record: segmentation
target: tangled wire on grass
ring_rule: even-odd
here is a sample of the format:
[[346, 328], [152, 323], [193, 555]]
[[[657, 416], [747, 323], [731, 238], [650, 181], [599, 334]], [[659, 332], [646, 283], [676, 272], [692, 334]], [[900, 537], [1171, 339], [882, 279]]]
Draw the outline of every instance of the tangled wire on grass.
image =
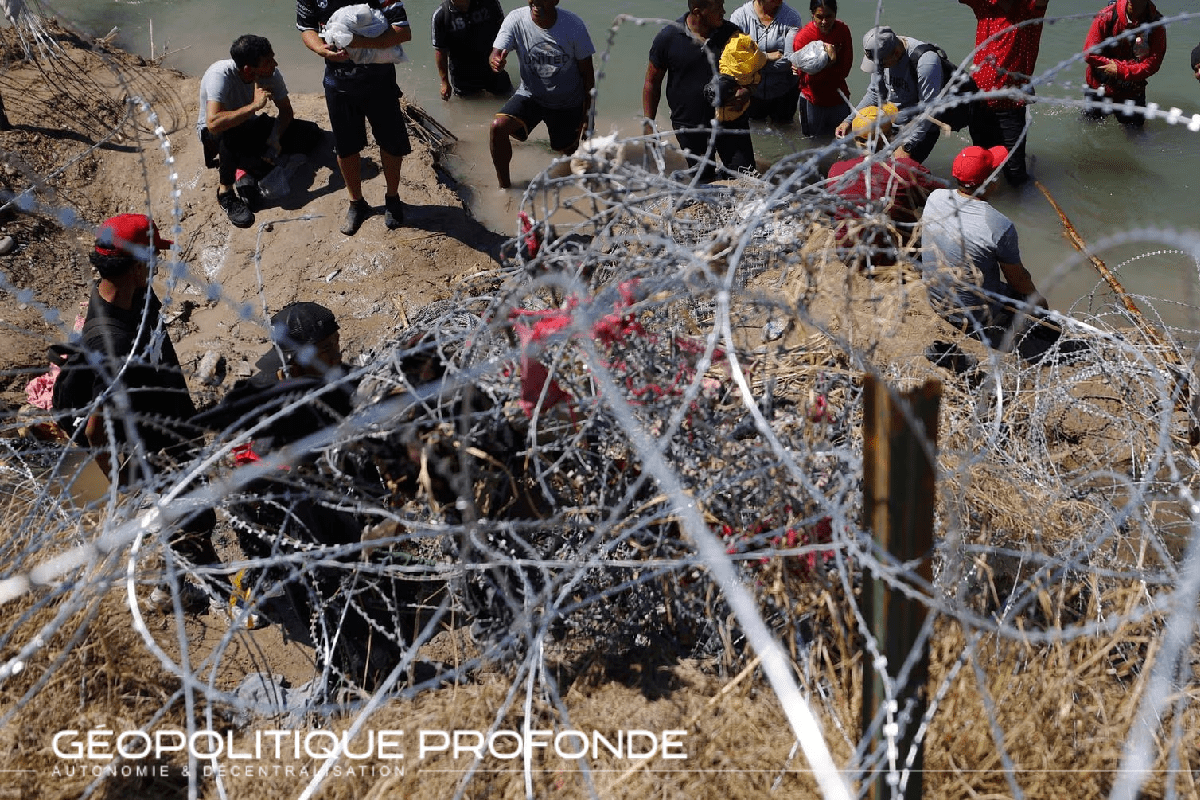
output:
[[[158, 583], [163, 567], [221, 577], [175, 561], [161, 539], [183, 498], [213, 506], [252, 544], [232, 569], [248, 565], [265, 614], [273, 594], [285, 596], [319, 655], [323, 684], [412, 693], [498, 663], [534, 675], [550, 653], [582, 661], [600, 652], [632, 660], [704, 657], [732, 675], [750, 656], [780, 649], [840, 748], [860, 764], [873, 763], [851, 712], [856, 659], [885, 677], [852, 598], [863, 580], [877, 576], [925, 601], [942, 630], [926, 718], [908, 721], [938, 738], [954, 708], [981, 709], [1004, 761], [1020, 749], [1002, 734], [1018, 727], [987, 688], [964, 702], [958, 673], [969, 664], [982, 688], [995, 685], [988, 657], [1017, 660], [1014, 676], [1048, 659], [1042, 645], [1109, 668], [1121, 683], [1139, 680], [1147, 652], [1161, 652], [1139, 713], [1164, 707], [1194, 646], [1179, 610], [1194, 607], [1194, 454], [1183, 435], [1195, 422], [1178, 366], [1191, 364], [1187, 331], [1173, 330], [1165, 348], [1150, 345], [1100, 290], [1054, 321], [1088, 347], [1073, 357], [1028, 364], [965, 339], [953, 371], [925, 358], [925, 344], [954, 334], [928, 309], [920, 271], [906, 258], [871, 278], [846, 267], [829, 234], [836, 202], [813, 176], [819, 154], [783, 161], [769, 176], [705, 185], [654, 172], [656, 142], [646, 140], [644, 164], [589, 153], [570, 178], [541, 177], [525, 195], [527, 227], [511, 242], [509, 262], [411, 319], [409, 328], [360, 357], [346, 379], [357, 384], [354, 414], [263, 466], [230, 467], [238, 430], [216, 435], [197, 459], [161, 482], [80, 510], [60, 490], [82, 474], [59, 447], [4, 439], [3, 482], [11, 527], [0, 588], [15, 613], [0, 636], [0, 680], [14, 681], [51, 641], [65, 656], [87, 627], [78, 620], [113, 586]], [[933, 376], [943, 381], [935, 582], [875, 551], [859, 522], [863, 451], [860, 376], [869, 371], [902, 390]], [[479, 648], [473, 657], [411, 680], [424, 647], [442, 627], [469, 628]], [[200, 678], [212, 663], [183, 667], [134, 619], [147, 645], [188, 690], [235, 705], [238, 701]], [[1169, 253], [1195, 258], [1194, 236], [1133, 231], [1158, 238]], [[34, 680], [3, 718], [32, 703], [43, 684]], [[1178, 731], [1166, 749], [1186, 747], [1191, 735]], [[887, 230], [884, 208], [863, 223]]]

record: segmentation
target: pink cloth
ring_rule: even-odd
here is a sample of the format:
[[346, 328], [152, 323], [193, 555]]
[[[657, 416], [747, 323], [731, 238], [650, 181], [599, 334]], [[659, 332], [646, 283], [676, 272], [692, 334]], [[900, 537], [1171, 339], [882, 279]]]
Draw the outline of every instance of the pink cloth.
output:
[[28, 403], [33, 406], [45, 410], [50, 410], [52, 406], [52, 400], [53, 388], [60, 369], [58, 365], [51, 365], [47, 372], [34, 378], [26, 385], [25, 390]]
[[[50, 410], [52, 406], [52, 398], [53, 390], [57, 377], [61, 370], [58, 365], [52, 364], [47, 372], [32, 379], [25, 388], [28, 403], [33, 406], [45, 410]], [[81, 313], [77, 315], [73, 328], [76, 333], [81, 332], [85, 321], [84, 311], [86, 311], [87, 302], [80, 303]]]

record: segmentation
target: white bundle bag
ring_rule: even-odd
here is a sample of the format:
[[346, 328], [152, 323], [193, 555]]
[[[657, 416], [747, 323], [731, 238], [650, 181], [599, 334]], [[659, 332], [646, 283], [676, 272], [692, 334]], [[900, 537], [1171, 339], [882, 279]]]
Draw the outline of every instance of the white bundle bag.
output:
[[347, 51], [352, 61], [357, 64], [403, 63], [408, 61], [401, 44], [386, 48], [353, 48], [348, 46], [355, 35], [374, 38], [382, 34], [390, 27], [382, 12], [365, 4], [356, 4], [337, 9], [331, 16], [321, 35], [328, 45]]
[[825, 69], [831, 62], [824, 42], [820, 40], [814, 40], [789, 56], [792, 64], [798, 70], [810, 74], [815, 74]]

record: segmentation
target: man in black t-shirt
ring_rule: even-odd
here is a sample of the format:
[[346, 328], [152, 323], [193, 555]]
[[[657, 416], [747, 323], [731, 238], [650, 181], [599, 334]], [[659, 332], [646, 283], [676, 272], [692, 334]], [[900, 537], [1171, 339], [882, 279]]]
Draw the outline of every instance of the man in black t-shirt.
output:
[[[306, 47], [327, 60], [323, 83], [338, 162], [350, 200], [346, 219], [340, 230], [344, 235], [353, 235], [373, 211], [362, 194], [360, 153], [366, 144], [366, 122], [370, 121], [373, 134], [380, 147], [382, 167], [385, 179], [385, 226], [392, 230], [404, 225], [404, 213], [398, 190], [403, 157], [411, 152], [394, 63], [358, 64], [351, 60], [347, 50], [334, 49], [319, 35], [334, 13], [342, 7], [359, 4], [354, 0], [297, 0], [297, 26]], [[403, 3], [398, 0], [369, 0], [368, 5], [382, 12], [389, 26], [385, 32], [375, 37], [354, 36], [350, 48], [386, 48], [403, 44], [411, 39], [411, 31]]]
[[440, 93], [443, 100], [448, 100], [452, 91], [460, 96], [486, 91], [496, 95], [510, 95], [514, 89], [507, 71], [493, 71], [489, 64], [492, 45], [505, 15], [498, 0], [443, 0], [434, 11], [432, 22], [432, 39], [436, 64], [440, 78]]
[[[688, 13], [658, 33], [651, 46], [643, 93], [643, 107], [648, 134], [652, 132], [665, 78], [667, 101], [676, 138], [681, 148], [690, 151], [689, 159], [694, 165], [703, 153], [710, 159], [713, 153], [711, 128], [716, 127], [715, 151], [726, 168], [732, 171], [750, 172], [755, 169], [753, 146], [749, 133], [749, 118], [747, 114], [723, 124], [714, 121], [715, 109], [703, 90], [712, 80], [723, 49], [732, 36], [742, 31], [724, 18], [723, 0], [688, 0]], [[715, 177], [715, 168], [707, 165], [704, 175], [707, 180]], [[749, 89], [738, 88], [738, 94], [748, 96]], [[734, 102], [742, 101], [742, 97], [735, 97]]]
[[175, 350], [161, 318], [161, 304], [150, 284], [151, 252], [168, 248], [171, 243], [161, 238], [148, 218], [140, 214], [121, 214], [107, 220], [100, 228], [91, 260], [101, 278], [93, 286], [78, 348], [101, 356], [96, 364], [70, 364], [55, 397], [57, 411], [91, 408], [97, 399], [101, 399], [86, 417], [79, 417], [66, 433], [95, 449], [97, 461], [108, 472], [115, 458], [125, 480], [134, 478], [139, 468], [133, 457], [144, 453], [154, 462], [161, 450], [179, 451], [195, 433], [188, 422], [196, 412]]
[[[78, 349], [100, 357], [83, 364], [67, 361], [56, 380], [55, 411], [84, 413], [65, 433], [92, 448], [97, 464], [126, 487], [152, 479], [174, 462], [191, 455], [189, 441], [198, 433], [192, 422], [196, 412], [172, 342], [161, 315], [161, 304], [150, 284], [155, 252], [170, 248], [148, 217], [140, 214], [120, 214], [105, 221], [99, 228], [91, 260], [101, 277], [93, 287]], [[180, 519], [170, 534], [171, 549], [194, 564], [214, 564], [219, 561], [210, 537], [217, 517], [207, 508]], [[206, 600], [194, 587], [181, 598], [187, 610], [200, 610]], [[159, 590], [152, 604], [165, 606], [171, 596]]]

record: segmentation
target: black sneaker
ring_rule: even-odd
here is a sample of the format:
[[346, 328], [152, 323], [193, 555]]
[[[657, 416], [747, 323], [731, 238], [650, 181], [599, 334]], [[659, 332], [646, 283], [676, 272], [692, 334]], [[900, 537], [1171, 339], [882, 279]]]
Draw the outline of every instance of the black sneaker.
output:
[[389, 196], [385, 195], [385, 226], [389, 229], [397, 229], [404, 226], [404, 205], [398, 196]]
[[371, 215], [371, 208], [365, 200], [361, 199], [356, 201], [351, 201], [349, 205], [345, 221], [340, 230], [344, 235], [351, 236], [355, 234], [364, 222]]
[[237, 192], [251, 212], [255, 212], [263, 207], [263, 194], [257, 182], [251, 179], [235, 187]]
[[240, 228], [247, 228], [254, 224], [254, 215], [244, 201], [233, 191], [223, 193], [219, 192], [217, 196], [218, 202], [227, 215], [233, 225]]

